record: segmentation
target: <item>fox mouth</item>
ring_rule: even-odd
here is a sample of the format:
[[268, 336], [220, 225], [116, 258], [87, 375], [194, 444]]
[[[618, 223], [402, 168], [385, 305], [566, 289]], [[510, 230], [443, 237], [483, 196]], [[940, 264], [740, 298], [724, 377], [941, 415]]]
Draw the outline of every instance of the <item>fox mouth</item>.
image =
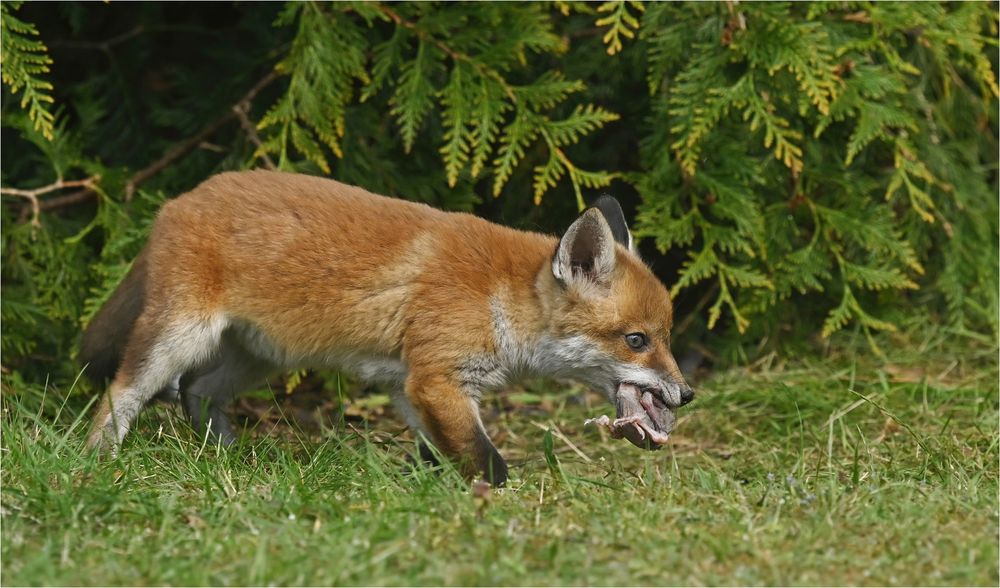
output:
[[616, 419], [612, 422], [606, 415], [586, 422], [608, 427], [612, 438], [626, 438], [634, 445], [640, 448], [652, 450], [661, 448], [669, 439], [669, 435], [675, 423], [675, 417], [662, 398], [654, 389], [640, 387], [636, 384], [628, 382], [620, 382], [615, 393]]

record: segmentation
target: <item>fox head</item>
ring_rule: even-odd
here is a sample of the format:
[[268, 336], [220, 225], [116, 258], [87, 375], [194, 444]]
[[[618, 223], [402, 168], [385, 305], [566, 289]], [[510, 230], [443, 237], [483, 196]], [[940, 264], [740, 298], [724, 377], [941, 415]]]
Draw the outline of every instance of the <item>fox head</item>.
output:
[[693, 400], [694, 392], [685, 382], [671, 351], [672, 305], [668, 291], [636, 254], [632, 237], [619, 204], [613, 197], [603, 196], [571, 225], [561, 238], [552, 259], [551, 271], [557, 285], [551, 320], [552, 333], [564, 346], [576, 376], [605, 393], [616, 406], [620, 431], [638, 447], [656, 448], [665, 442], [674, 422], [673, 410]]

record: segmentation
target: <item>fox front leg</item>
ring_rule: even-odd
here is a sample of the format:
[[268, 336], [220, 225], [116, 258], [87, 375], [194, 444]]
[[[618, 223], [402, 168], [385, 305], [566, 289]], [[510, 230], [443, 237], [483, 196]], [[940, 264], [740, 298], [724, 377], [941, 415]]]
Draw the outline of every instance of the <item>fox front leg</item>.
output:
[[495, 487], [501, 486], [506, 482], [508, 470], [506, 463], [489, 438], [483, 426], [479, 413], [478, 402], [457, 383], [444, 376], [411, 373], [405, 384], [405, 394], [415, 409], [429, 438], [443, 454], [455, 460], [463, 473], [469, 476], [481, 475]]

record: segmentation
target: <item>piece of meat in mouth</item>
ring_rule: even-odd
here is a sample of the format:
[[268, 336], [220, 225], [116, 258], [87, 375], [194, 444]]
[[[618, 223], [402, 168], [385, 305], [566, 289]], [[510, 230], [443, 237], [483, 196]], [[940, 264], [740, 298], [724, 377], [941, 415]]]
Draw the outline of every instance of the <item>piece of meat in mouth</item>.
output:
[[612, 438], [626, 438], [634, 445], [640, 448], [653, 450], [661, 448], [668, 440], [675, 421], [674, 413], [666, 405], [659, 395], [650, 390], [644, 390], [632, 383], [624, 382], [618, 385], [615, 398], [617, 418], [613, 421], [605, 415], [594, 419], [588, 419], [585, 423], [608, 427]]

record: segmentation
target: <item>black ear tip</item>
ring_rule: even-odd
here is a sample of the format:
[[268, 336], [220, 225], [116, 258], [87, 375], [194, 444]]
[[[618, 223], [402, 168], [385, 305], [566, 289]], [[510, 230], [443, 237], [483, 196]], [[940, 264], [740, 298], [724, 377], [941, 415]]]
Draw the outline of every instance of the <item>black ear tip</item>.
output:
[[620, 218], [624, 223], [625, 216], [622, 208], [618, 200], [609, 194], [603, 194], [592, 203], [591, 207], [600, 211], [609, 222], [614, 222]]
[[631, 241], [627, 224], [623, 210], [618, 200], [612, 196], [607, 194], [603, 194], [593, 202], [591, 208], [597, 209], [603, 216], [608, 223], [612, 230], [615, 240], [626, 247], [630, 247]]
[[606, 193], [599, 196], [592, 205], [594, 208], [603, 209], [606, 207], [618, 208], [616, 209], [621, 210], [620, 202], [614, 197]]

